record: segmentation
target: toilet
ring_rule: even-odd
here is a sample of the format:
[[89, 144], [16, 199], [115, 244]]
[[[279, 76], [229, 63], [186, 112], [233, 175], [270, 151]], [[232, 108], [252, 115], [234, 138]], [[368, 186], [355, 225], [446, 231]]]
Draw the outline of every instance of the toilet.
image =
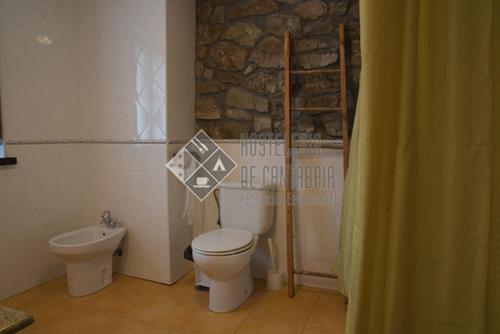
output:
[[214, 312], [222, 313], [234, 310], [249, 298], [253, 290], [253, 281], [250, 269], [250, 261], [257, 245], [259, 236], [268, 232], [272, 226], [274, 217], [273, 188], [261, 186], [249, 188], [244, 188], [239, 184], [227, 184], [220, 185], [220, 202], [221, 228], [200, 235], [192, 241], [193, 258], [196, 265], [201, 272], [208, 277], [209, 293], [209, 309]]

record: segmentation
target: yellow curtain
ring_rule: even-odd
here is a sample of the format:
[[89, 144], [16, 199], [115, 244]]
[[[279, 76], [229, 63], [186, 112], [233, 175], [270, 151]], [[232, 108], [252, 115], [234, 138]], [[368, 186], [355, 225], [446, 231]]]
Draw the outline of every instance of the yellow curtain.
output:
[[336, 265], [340, 287], [350, 297], [346, 334], [445, 334], [500, 333], [500, 55], [500, 0], [360, 0], [362, 59], [360, 91], [353, 134], [350, 168], [345, 191], [340, 254]]

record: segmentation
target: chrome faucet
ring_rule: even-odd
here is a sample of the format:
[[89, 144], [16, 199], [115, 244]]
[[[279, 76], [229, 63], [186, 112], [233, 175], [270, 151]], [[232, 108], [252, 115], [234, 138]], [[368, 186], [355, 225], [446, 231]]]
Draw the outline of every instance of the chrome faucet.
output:
[[101, 214], [101, 221], [100, 223], [105, 225], [108, 228], [114, 228], [118, 226], [118, 223], [114, 221], [112, 219], [110, 211], [106, 210]]

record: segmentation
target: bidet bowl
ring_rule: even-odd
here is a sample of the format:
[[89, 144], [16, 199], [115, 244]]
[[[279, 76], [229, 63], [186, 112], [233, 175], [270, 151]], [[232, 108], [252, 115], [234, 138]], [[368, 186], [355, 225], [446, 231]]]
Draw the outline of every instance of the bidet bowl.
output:
[[99, 290], [112, 283], [112, 256], [126, 232], [123, 227], [109, 228], [99, 225], [89, 227], [65, 233], [54, 237], [49, 240], [49, 247], [54, 254], [66, 262], [68, 287], [68, 291], [71, 296], [84, 296]]
[[49, 240], [49, 245], [52, 252], [63, 260], [68, 262], [75, 261], [80, 261], [109, 253], [113, 253], [119, 244], [125, 233], [124, 227], [118, 227], [110, 229], [104, 226], [96, 225], [61, 234], [54, 237]]

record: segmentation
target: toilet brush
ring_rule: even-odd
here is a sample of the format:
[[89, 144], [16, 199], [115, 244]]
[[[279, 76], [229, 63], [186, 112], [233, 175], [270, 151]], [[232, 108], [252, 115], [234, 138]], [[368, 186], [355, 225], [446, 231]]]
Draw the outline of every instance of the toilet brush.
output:
[[271, 259], [272, 267], [270, 271], [268, 273], [267, 284], [267, 288], [271, 290], [280, 290], [283, 288], [284, 280], [283, 274], [278, 271], [278, 268], [275, 254], [273, 242], [271, 238], [268, 238], [268, 246]]
[[267, 239], [268, 243], [268, 246], [271, 260], [272, 264], [272, 272], [277, 272], [277, 266], [274, 251], [273, 242], [271, 238], [269, 238]]

